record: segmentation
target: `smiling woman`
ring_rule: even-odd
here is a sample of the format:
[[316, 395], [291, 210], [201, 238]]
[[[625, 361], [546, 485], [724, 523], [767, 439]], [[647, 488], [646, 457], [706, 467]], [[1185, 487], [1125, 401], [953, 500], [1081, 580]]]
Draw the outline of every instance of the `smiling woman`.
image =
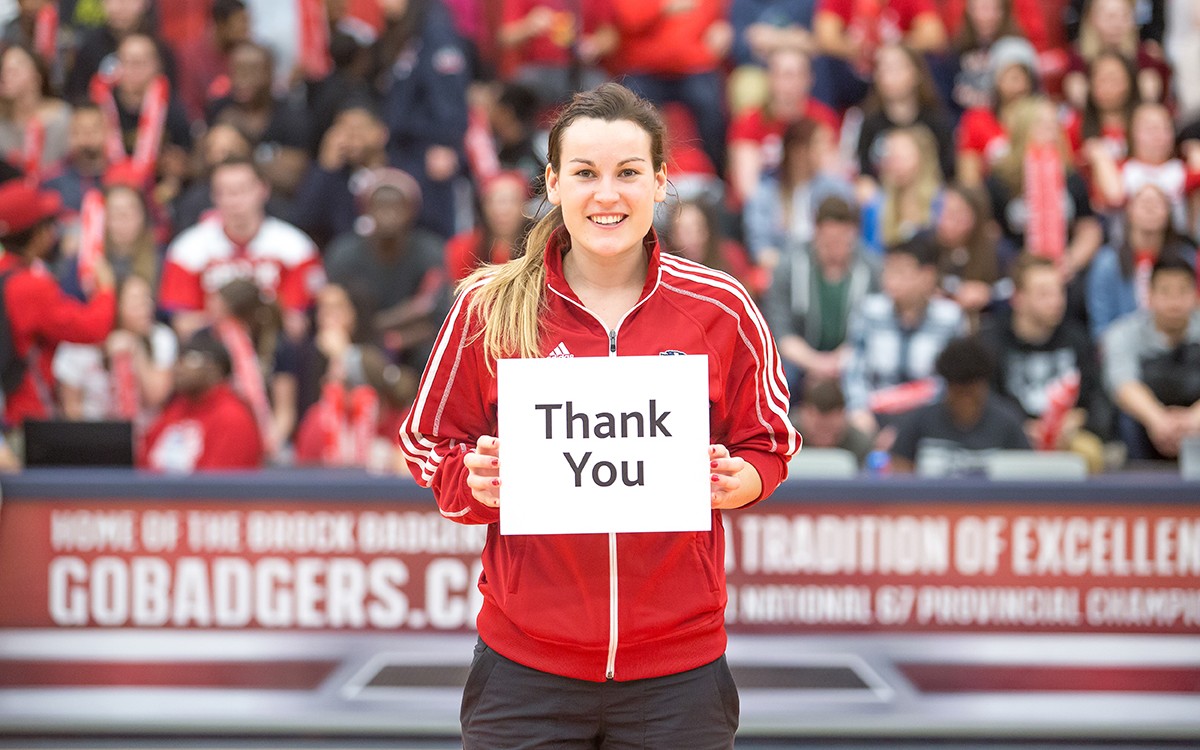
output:
[[[580, 748], [647, 747], [731, 748], [738, 720], [738, 695], [726, 664], [724, 542], [721, 510], [742, 507], [768, 496], [785, 476], [787, 460], [800, 445], [787, 417], [788, 395], [772, 337], [745, 289], [730, 276], [681, 257], [662, 255], [652, 225], [655, 209], [667, 196], [663, 123], [654, 107], [616, 83], [576, 95], [551, 129], [545, 190], [553, 210], [530, 231], [522, 257], [478, 270], [464, 281], [427, 366], [414, 406], [400, 431], [401, 448], [417, 481], [432, 488], [443, 516], [459, 523], [489, 525], [479, 586], [484, 602], [477, 622], [480, 639], [465, 690], [461, 716], [465, 748], [528, 747]], [[499, 533], [501, 488], [497, 411], [496, 361], [503, 358], [592, 357], [663, 354], [707, 356], [711, 529], [701, 532], [506, 536]], [[667, 416], [651, 400], [644, 423], [649, 435], [667, 431]], [[594, 433], [617, 439], [617, 416], [595, 414]], [[571, 401], [545, 406], [547, 430], [571, 412]], [[642, 460], [623, 467], [624, 486], [640, 485]], [[641, 432], [641, 413], [620, 415], [620, 429]], [[607, 470], [604, 482], [616, 482], [616, 466], [601, 462], [586, 471]], [[587, 426], [588, 414], [570, 414], [570, 425]], [[586, 467], [573, 463], [577, 481]]]

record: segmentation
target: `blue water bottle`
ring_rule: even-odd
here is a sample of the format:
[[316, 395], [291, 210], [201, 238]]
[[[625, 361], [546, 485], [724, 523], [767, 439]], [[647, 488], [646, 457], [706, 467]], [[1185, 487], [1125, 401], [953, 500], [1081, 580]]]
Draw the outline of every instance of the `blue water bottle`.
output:
[[866, 467], [868, 475], [872, 477], [882, 477], [890, 474], [890, 455], [887, 451], [879, 450], [869, 452], [866, 458]]

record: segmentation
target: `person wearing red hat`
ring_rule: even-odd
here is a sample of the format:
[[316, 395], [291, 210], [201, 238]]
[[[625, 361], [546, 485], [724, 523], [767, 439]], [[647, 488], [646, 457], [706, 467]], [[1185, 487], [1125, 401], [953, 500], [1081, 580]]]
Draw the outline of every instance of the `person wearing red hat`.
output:
[[5, 427], [19, 427], [26, 419], [50, 417], [55, 411], [52, 366], [54, 351], [60, 342], [97, 343], [103, 341], [112, 329], [115, 316], [114, 274], [106, 260], [99, 259], [95, 269], [95, 289], [87, 303], [80, 303], [63, 293], [45, 261], [57, 245], [56, 219], [63, 204], [56, 193], [38, 190], [23, 180], [12, 180], [0, 186], [0, 242], [6, 251], [0, 260], [4, 287], [4, 312], [9, 322], [15, 355], [27, 361], [26, 371], [20, 385], [5, 395]]

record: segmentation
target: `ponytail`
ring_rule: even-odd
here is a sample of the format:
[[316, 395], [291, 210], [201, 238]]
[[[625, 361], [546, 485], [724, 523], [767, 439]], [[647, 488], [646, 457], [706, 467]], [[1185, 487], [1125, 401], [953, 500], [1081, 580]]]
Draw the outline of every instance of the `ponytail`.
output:
[[485, 356], [491, 371], [497, 358], [508, 357], [534, 358], [541, 355], [541, 316], [546, 304], [545, 296], [546, 274], [544, 260], [547, 246], [554, 232], [563, 225], [561, 209], [556, 206], [532, 227], [526, 237], [523, 256], [503, 264], [482, 266], [459, 283], [458, 292], [483, 282], [473, 293], [466, 306], [466, 325], [477, 319], [483, 323], [477, 336], [482, 336]]

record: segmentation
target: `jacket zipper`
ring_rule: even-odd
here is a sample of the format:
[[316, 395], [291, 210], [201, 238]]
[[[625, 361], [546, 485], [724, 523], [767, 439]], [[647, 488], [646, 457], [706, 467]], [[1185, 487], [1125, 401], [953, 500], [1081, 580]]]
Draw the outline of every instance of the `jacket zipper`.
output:
[[615, 678], [615, 660], [618, 642], [618, 596], [617, 573], [617, 537], [615, 532], [609, 532], [609, 551], [610, 563], [609, 567], [610, 583], [610, 622], [609, 645], [606, 664], [606, 679], [611, 680]]
[[[615, 532], [609, 532], [609, 566], [610, 602], [609, 643], [604, 676], [609, 680], [615, 679], [615, 661], [619, 638], [618, 627], [618, 617], [617, 536]], [[621, 317], [615, 328], [608, 330], [609, 356], [616, 357], [617, 332], [627, 316], [643, 304], [649, 298], [648, 294]], [[605, 327], [605, 322], [585, 306], [550, 287], [550, 290], [572, 304], [588, 313]]]
[[[618, 589], [617, 566], [617, 542], [616, 533], [609, 533], [609, 551], [610, 563], [609, 567], [610, 583], [610, 619], [609, 646], [606, 663], [606, 679], [611, 680], [615, 678], [615, 660], [618, 641]], [[609, 333], [609, 357], [616, 357], [616, 349], [617, 329], [611, 329]]]

